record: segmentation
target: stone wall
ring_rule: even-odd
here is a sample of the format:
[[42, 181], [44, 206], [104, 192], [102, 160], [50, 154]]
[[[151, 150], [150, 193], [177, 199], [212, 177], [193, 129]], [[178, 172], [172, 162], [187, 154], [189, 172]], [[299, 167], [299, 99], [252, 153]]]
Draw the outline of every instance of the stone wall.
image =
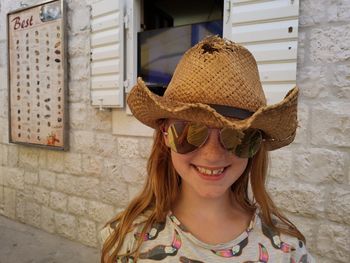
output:
[[[94, 247], [98, 246], [98, 231], [108, 219], [125, 206], [140, 188], [145, 174], [145, 166], [151, 143], [151, 138], [112, 135], [112, 112], [96, 110], [90, 106], [89, 81], [89, 5], [93, 0], [68, 0], [68, 36], [70, 136], [70, 151], [59, 152], [8, 143], [8, 125], [7, 57], [5, 28], [6, 22], [6, 13], [20, 6], [20, 1], [0, 0], [0, 214], [13, 219]], [[321, 263], [347, 262], [350, 257], [350, 55], [350, 1], [322, 0], [301, 0], [299, 24], [298, 69], [297, 81], [301, 91], [299, 111], [300, 126], [296, 140], [293, 145], [271, 153], [273, 165], [270, 170], [269, 188], [277, 203], [306, 236], [309, 249]], [[33, 1], [24, 1], [29, 4], [37, 3]]]

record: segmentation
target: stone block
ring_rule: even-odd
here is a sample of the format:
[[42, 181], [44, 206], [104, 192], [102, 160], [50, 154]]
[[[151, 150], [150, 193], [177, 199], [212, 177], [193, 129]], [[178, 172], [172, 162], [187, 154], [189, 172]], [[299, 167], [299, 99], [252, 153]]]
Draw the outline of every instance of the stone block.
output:
[[350, 111], [344, 109], [350, 109], [350, 102], [346, 103], [346, 102], [335, 101], [333, 102], [326, 102], [322, 104], [315, 106], [311, 111], [311, 143], [314, 145], [320, 145], [339, 146], [350, 147], [350, 136], [347, 135], [350, 134]]
[[86, 215], [88, 208], [88, 201], [85, 199], [77, 197], [71, 196], [73, 197], [68, 197], [68, 212], [73, 214], [83, 216], [81, 215]]
[[95, 144], [94, 133], [90, 131], [72, 131], [71, 134], [71, 150], [75, 152], [87, 153], [92, 152]]
[[40, 228], [41, 220], [41, 208], [39, 204], [33, 202], [27, 201], [26, 200], [25, 207], [25, 222], [30, 225]]
[[347, 25], [339, 25], [323, 27], [315, 28], [311, 30], [310, 35], [310, 60], [315, 63], [320, 64], [326, 63], [343, 62], [349, 60], [350, 56], [350, 47], [347, 40], [350, 38], [350, 25], [346, 24]]
[[139, 142], [137, 138], [131, 138], [123, 137], [119, 137], [118, 140], [118, 150], [119, 156], [123, 157], [124, 158], [134, 158], [139, 157], [140, 154], [139, 149]]
[[333, 85], [336, 87], [350, 87], [350, 65], [346, 65], [335, 65], [332, 71], [331, 80], [332, 85]]
[[104, 175], [102, 179], [124, 181], [122, 174], [122, 166], [126, 164], [123, 159], [119, 158], [110, 159], [106, 158], [104, 158]]
[[6, 183], [4, 182], [5, 180], [5, 167], [1, 166], [0, 167], [0, 186], [2, 186]]
[[3, 168], [4, 178], [4, 185], [16, 189], [23, 190], [24, 188], [24, 170], [20, 168]]
[[327, 18], [329, 22], [349, 22], [350, 20], [350, 14], [349, 12], [350, 8], [350, 4], [348, 0], [347, 1], [341, 0], [334, 0], [329, 2], [331, 3], [327, 8]]
[[64, 157], [64, 165], [65, 169], [64, 171], [71, 174], [81, 174], [82, 172], [82, 158], [81, 154], [77, 153], [73, 153], [67, 152]]
[[83, 154], [82, 157], [82, 165], [83, 173], [87, 175], [101, 176], [103, 172], [104, 166], [104, 158], [100, 156], [96, 155], [87, 155]]
[[55, 211], [49, 208], [44, 206], [43, 208], [42, 206], [41, 221], [41, 228], [50, 233], [54, 233], [55, 231]]
[[46, 170], [40, 170], [39, 173], [39, 185], [47, 189], [53, 189], [55, 188], [56, 180], [56, 173]]
[[99, 187], [98, 189], [99, 184], [99, 180], [95, 178], [85, 177], [78, 177], [75, 183], [76, 185], [76, 190], [75, 192], [77, 196], [79, 196], [94, 199], [98, 199], [99, 197]]
[[73, 80], [69, 82], [69, 103], [89, 103], [90, 99], [90, 89], [88, 89], [85, 87], [89, 87], [90, 84], [88, 80], [81, 80], [75, 81], [77, 80]]
[[97, 108], [90, 108], [89, 112], [88, 113], [88, 118], [92, 120], [89, 124], [91, 129], [95, 131], [111, 133], [112, 129], [112, 112], [108, 110], [104, 110], [102, 111]]
[[50, 192], [46, 189], [40, 187], [34, 186], [36, 187], [33, 187], [34, 192], [32, 193], [34, 194], [33, 197], [36, 203], [41, 204], [47, 206], [49, 205], [50, 199]]
[[297, 214], [307, 216], [312, 216], [324, 212], [326, 191], [325, 192], [325, 187], [322, 186], [314, 187], [314, 185], [305, 183], [296, 183], [291, 180], [280, 180], [276, 179], [268, 182], [268, 190], [272, 197], [276, 205], [282, 210], [291, 212]]
[[88, 6], [80, 4], [78, 8], [77, 7], [73, 9], [69, 8], [68, 9], [68, 24], [69, 32], [72, 33], [77, 33], [83, 31], [90, 30], [90, 9]]
[[40, 149], [39, 154], [39, 168], [42, 169], [47, 169], [47, 154], [48, 150], [44, 149]]
[[18, 165], [18, 155], [19, 157], [18, 150], [18, 146], [16, 145], [9, 145], [8, 148], [8, 166], [13, 167], [19, 166]]
[[0, 214], [3, 214], [4, 204], [4, 186], [0, 184]]
[[302, 27], [306, 26], [310, 26], [318, 24], [326, 20], [326, 10], [325, 6], [327, 1], [325, 0], [320, 0], [316, 2], [312, 0], [302, 0], [304, 1], [300, 1], [300, 6], [299, 25]]
[[54, 218], [56, 231], [63, 236], [73, 240], [75, 240], [77, 235], [77, 219], [73, 216], [68, 214], [60, 213], [56, 212]]
[[131, 184], [133, 185], [129, 184], [128, 187], [128, 191], [129, 201], [130, 203], [133, 199], [134, 198], [138, 195], [139, 195], [139, 194], [143, 188], [143, 185], [139, 183], [140, 184]]
[[92, 221], [88, 220], [84, 218], [80, 218], [78, 221], [78, 241], [88, 246], [95, 247], [97, 246], [97, 236], [96, 223]]
[[65, 212], [67, 211], [67, 205], [68, 199], [67, 195], [64, 194], [59, 192], [51, 192], [50, 197], [50, 207], [55, 210]]
[[100, 200], [104, 202], [118, 207], [122, 207], [126, 205], [128, 202], [128, 195], [127, 184], [118, 180], [105, 180], [101, 182], [100, 187]]
[[280, 178], [282, 179], [288, 177], [292, 177], [292, 171], [293, 153], [292, 151], [283, 149], [278, 149], [278, 150], [270, 152], [270, 164], [269, 174], [274, 177]]
[[[0, 67], [5, 67], [7, 64], [7, 58], [6, 45], [6, 41], [0, 40]], [[6, 21], [4, 25], [6, 25], [7, 22]], [[2, 36], [0, 36], [0, 39], [2, 39]], [[7, 80], [7, 76], [6, 78], [3, 78]], [[3, 26], [0, 27], [2, 28]], [[0, 30], [2, 31], [1, 29]]]
[[72, 176], [72, 175], [59, 174], [58, 176], [57, 174], [56, 189], [59, 191], [68, 194], [73, 194], [77, 196], [85, 197], [94, 199], [98, 198], [99, 194], [98, 189], [99, 181], [97, 178], [83, 177]]
[[96, 154], [103, 157], [112, 158], [117, 156], [118, 152], [118, 145], [116, 136], [112, 135], [108, 133], [97, 133], [95, 139], [95, 145], [94, 150], [95, 154]]
[[[68, 50], [69, 56], [70, 58], [75, 57], [83, 56], [90, 57], [90, 36], [89, 31], [81, 31], [81, 32], [69, 34], [68, 37]], [[87, 84], [86, 86], [83, 87], [87, 87]]]
[[323, 65], [321, 66], [313, 65], [311, 66], [302, 66], [297, 75], [297, 84], [300, 89], [300, 97], [303, 98], [303, 97], [312, 99], [319, 98], [324, 98], [328, 97], [331, 92], [329, 89], [330, 81], [329, 82], [330, 76], [327, 66]]
[[0, 144], [0, 166], [7, 166], [8, 152], [8, 147], [6, 145]]
[[139, 156], [142, 158], [148, 159], [151, 153], [151, 151], [153, 143], [153, 139], [151, 138], [139, 138], [138, 143], [139, 141]]
[[[140, 158], [131, 159], [127, 158], [129, 159], [123, 159], [121, 164], [120, 165], [121, 169], [112, 171], [112, 177], [114, 178], [119, 176], [122, 175], [122, 176], [127, 183], [143, 183], [145, 180], [146, 175], [147, 177], [147, 160], [145, 159], [138, 159]], [[121, 174], [120, 173], [121, 170]]]
[[16, 208], [15, 206], [16, 212], [16, 219], [20, 221], [21, 222], [26, 223], [25, 217], [26, 203], [26, 199], [22, 191], [17, 191], [16, 194]]
[[47, 169], [51, 171], [58, 172], [63, 172], [64, 168], [64, 157], [66, 153], [64, 152], [53, 151], [49, 151], [48, 153], [47, 151]]
[[[342, 223], [350, 225], [350, 190], [343, 189], [339, 187], [334, 187], [331, 191], [328, 196], [329, 196], [328, 204], [326, 208], [326, 212], [329, 219], [332, 220]], [[350, 227], [349, 225], [349, 229], [350, 231]]]
[[19, 152], [18, 150], [19, 158], [19, 166], [22, 167], [26, 168], [26, 170], [30, 169], [33, 170], [37, 170], [39, 165], [39, 150], [35, 148], [23, 147], [19, 147]]
[[37, 185], [39, 181], [39, 177], [37, 172], [24, 171], [24, 183], [26, 184]]
[[10, 219], [15, 219], [15, 215], [16, 199], [16, 190], [6, 187], [4, 187], [3, 190], [4, 194], [3, 199], [3, 214], [7, 217], [12, 218]]
[[350, 235], [348, 226], [332, 224], [333, 223], [321, 223], [318, 228], [317, 239], [317, 248], [320, 253], [330, 259], [336, 260], [340, 262], [347, 262], [350, 257], [350, 249], [349, 251], [350, 243]]
[[330, 69], [332, 69], [330, 79], [331, 84], [332, 82], [332, 91], [334, 94], [336, 98], [344, 100], [350, 100], [350, 66], [348, 65], [335, 65], [335, 66]]
[[69, 68], [69, 75], [70, 79], [68, 80], [89, 80], [90, 74], [90, 58], [89, 56], [85, 57], [86, 56], [82, 56], [78, 57], [74, 57], [69, 60], [70, 67]]
[[74, 194], [75, 192], [75, 185], [76, 181], [75, 177], [70, 175], [64, 174], [57, 174], [56, 181], [56, 190], [68, 194]]
[[[5, 146], [9, 141], [8, 134], [8, 119], [6, 118], [0, 117], [0, 143], [4, 143]], [[1, 90], [0, 92], [0, 97], [1, 95]], [[7, 163], [7, 158], [6, 161]], [[0, 160], [1, 162], [1, 158]]]
[[88, 204], [88, 217], [95, 221], [99, 223], [104, 223], [106, 222], [114, 216], [114, 210], [113, 206], [101, 203], [102, 202], [93, 201], [89, 201]]
[[309, 142], [308, 138], [309, 124], [310, 120], [309, 119], [309, 108], [306, 104], [300, 103], [298, 105], [298, 126], [296, 136], [294, 142], [294, 143], [301, 144], [306, 144]]
[[345, 174], [345, 167], [346, 155], [342, 152], [338, 151], [334, 151], [322, 148], [308, 148], [306, 149], [301, 149], [295, 152], [295, 156], [296, 154], [294, 165], [295, 165], [294, 170], [296, 176], [299, 180], [306, 181], [314, 183], [334, 183], [332, 182], [342, 183], [346, 181]]
[[70, 119], [70, 128], [73, 129], [88, 129], [89, 125], [89, 124], [88, 112], [87, 104], [81, 103], [70, 103], [69, 105]]

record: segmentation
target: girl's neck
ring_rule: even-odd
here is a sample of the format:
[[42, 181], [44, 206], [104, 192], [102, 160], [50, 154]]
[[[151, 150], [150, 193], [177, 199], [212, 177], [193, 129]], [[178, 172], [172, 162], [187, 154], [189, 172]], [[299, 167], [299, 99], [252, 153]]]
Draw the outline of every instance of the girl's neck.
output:
[[231, 217], [234, 212], [238, 210], [240, 211], [243, 209], [235, 203], [232, 193], [228, 191], [226, 194], [221, 196], [217, 198], [205, 197], [198, 195], [193, 191], [185, 191], [182, 188], [178, 197], [173, 205], [172, 209], [174, 214], [179, 216], [194, 217], [200, 217], [201, 219], [212, 220], [216, 220], [219, 218], [224, 218]]
[[219, 198], [207, 198], [199, 196], [192, 191], [183, 191], [183, 188], [173, 206], [172, 211], [174, 214], [187, 229], [188, 231], [198, 239], [208, 244], [214, 244], [225, 243], [232, 240], [240, 235], [249, 225], [252, 215], [246, 211], [239, 205], [234, 200], [232, 193], [228, 192]]

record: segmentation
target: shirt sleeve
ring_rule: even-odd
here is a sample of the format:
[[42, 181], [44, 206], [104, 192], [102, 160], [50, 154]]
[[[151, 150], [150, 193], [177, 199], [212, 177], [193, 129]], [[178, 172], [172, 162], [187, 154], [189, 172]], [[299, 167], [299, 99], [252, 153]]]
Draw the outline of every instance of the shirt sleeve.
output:
[[312, 256], [307, 250], [307, 249], [303, 241], [299, 240], [295, 246], [295, 250], [292, 253], [292, 258], [291, 262], [302, 263], [316, 263], [315, 259]]
[[[126, 235], [126, 236], [122, 246], [118, 254], [125, 254], [132, 250], [134, 245], [135, 238], [134, 237], [133, 232], [131, 232]], [[114, 229], [110, 226], [108, 225], [102, 229], [99, 236], [102, 245], [102, 247], [104, 243], [108, 238], [114, 231]], [[122, 256], [117, 258], [117, 262], [122, 262], [124, 263], [133, 262], [132, 258], [126, 256]], [[112, 251], [116, 249], [116, 243], [112, 249]]]

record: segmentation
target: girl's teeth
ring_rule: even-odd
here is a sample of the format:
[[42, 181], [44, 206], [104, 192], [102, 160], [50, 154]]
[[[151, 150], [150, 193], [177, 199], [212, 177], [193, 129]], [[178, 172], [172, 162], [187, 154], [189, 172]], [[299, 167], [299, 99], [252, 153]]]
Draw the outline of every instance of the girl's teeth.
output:
[[224, 168], [213, 170], [208, 169], [201, 167], [196, 167], [199, 172], [207, 175], [216, 175], [221, 174], [224, 170]]

